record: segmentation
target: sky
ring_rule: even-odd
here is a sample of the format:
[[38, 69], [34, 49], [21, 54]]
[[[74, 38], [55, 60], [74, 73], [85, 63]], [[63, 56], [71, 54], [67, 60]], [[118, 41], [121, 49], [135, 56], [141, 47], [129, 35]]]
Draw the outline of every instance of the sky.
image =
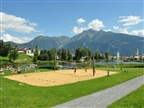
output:
[[92, 29], [97, 31], [101, 30], [114, 32], [117, 33], [122, 33], [139, 36], [144, 37], [144, 14], [144, 0], [0, 0], [0, 36], [4, 41], [4, 42], [8, 41], [12, 41], [18, 43], [25, 43], [30, 41], [36, 37], [40, 35], [49, 36], [65, 36], [72, 37], [80, 33], [85, 30]]

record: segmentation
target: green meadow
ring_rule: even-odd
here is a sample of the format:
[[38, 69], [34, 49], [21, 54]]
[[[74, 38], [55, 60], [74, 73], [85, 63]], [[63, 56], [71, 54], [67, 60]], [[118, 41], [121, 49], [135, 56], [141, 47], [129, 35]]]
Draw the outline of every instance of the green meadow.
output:
[[[20, 84], [20, 82], [15, 81], [4, 78], [4, 76], [11, 75], [11, 73], [7, 71], [5, 71], [5, 74], [1, 75], [0, 76], [1, 77], [0, 82], [0, 89], [1, 87], [0, 94], [0, 106], [3, 108], [35, 108], [39, 107], [44, 108], [49, 108], [58, 104], [63, 103], [82, 96], [88, 95], [101, 90], [111, 87], [118, 84], [139, 76], [144, 75], [144, 73], [143, 68], [123, 68], [123, 70], [120, 70], [120, 68], [95, 68], [97, 69], [110, 70], [110, 72], [116, 71], [119, 73], [118, 74], [107, 76], [102, 77], [100, 78], [84, 81], [79, 82], [75, 83], [62, 85], [58, 86], [48, 87], [44, 87], [34, 86], [23, 83]], [[129, 72], [125, 72], [126, 69]]]
[[15, 63], [28, 63], [26, 64], [32, 63], [33, 56], [31, 56], [24, 54], [19, 54], [18, 58], [16, 59]]
[[118, 100], [112, 104], [107, 107], [108, 108], [144, 108], [144, 85], [141, 86], [141, 87], [129, 94], [123, 97], [122, 99]]
[[[32, 63], [33, 57], [28, 55], [23, 54], [19, 54], [18, 58], [13, 62], [16, 64], [28, 64]], [[3, 65], [12, 65], [14, 64], [9, 61], [9, 57], [4, 57], [0, 56], [0, 66]]]

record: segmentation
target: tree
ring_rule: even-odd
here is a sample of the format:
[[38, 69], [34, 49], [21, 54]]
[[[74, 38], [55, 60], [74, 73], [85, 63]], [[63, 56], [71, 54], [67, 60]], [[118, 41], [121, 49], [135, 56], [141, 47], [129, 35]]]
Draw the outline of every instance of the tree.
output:
[[104, 57], [105, 57], [103, 53], [100, 54], [100, 59], [104, 59]]
[[56, 55], [56, 48], [55, 47], [51, 49], [52, 56], [52, 60], [54, 60]]
[[40, 55], [38, 55], [38, 60], [48, 60], [48, 57], [47, 50], [41, 50], [40, 53]]
[[96, 51], [95, 55], [95, 59], [98, 60], [100, 59], [100, 52]]
[[36, 44], [35, 51], [33, 61], [36, 62], [37, 62], [38, 57], [39, 53], [38, 52], [38, 46]]
[[47, 54], [48, 56], [48, 60], [53, 60], [53, 55], [51, 51], [52, 50], [48, 50]]
[[45, 55], [41, 54], [38, 56], [38, 60], [44, 60], [44, 56]]
[[62, 48], [61, 59], [62, 60], [67, 60], [67, 52], [65, 48]]
[[114, 60], [114, 57], [110, 58], [113, 60]]
[[87, 54], [86, 60], [90, 60], [90, 59], [92, 55], [92, 51], [88, 48], [84, 49], [86, 50]]
[[40, 54], [47, 54], [47, 50], [42, 50], [41, 49]]
[[108, 62], [109, 57], [109, 53], [107, 52], [105, 52], [105, 58]]
[[67, 55], [68, 56], [67, 60], [71, 60], [72, 59], [72, 55], [70, 50], [68, 48]]
[[4, 44], [3, 40], [0, 40], [0, 50], [4, 45]]
[[56, 68], [56, 48], [52, 48], [51, 51], [52, 56], [52, 60], [54, 60], [54, 72]]
[[76, 50], [75, 55], [75, 60], [80, 60], [82, 56], [82, 48], [78, 47]]
[[9, 44], [5, 44], [1, 47], [0, 51], [0, 55], [4, 57], [8, 56], [9, 53], [11, 49], [11, 45]]
[[85, 55], [85, 57], [88, 56], [88, 53], [86, 49], [83, 49], [81, 53], [81, 57], [82, 55], [84, 57]]
[[13, 48], [12, 48], [9, 54], [9, 59], [12, 63], [13, 62], [18, 58], [18, 52], [16, 47], [15, 47]]
[[57, 53], [60, 60], [61, 60], [62, 50], [63, 49], [59, 49]]

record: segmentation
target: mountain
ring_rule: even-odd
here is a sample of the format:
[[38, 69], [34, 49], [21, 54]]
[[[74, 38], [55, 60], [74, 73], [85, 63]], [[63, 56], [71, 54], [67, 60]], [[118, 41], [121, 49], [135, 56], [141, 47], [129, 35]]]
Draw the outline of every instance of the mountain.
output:
[[73, 52], [75, 52], [75, 49], [78, 47], [87, 48], [91, 49], [94, 54], [97, 51], [105, 53], [107, 51], [112, 55], [116, 55], [118, 51], [120, 54], [121, 55], [128, 55], [135, 54], [136, 47], [137, 48], [139, 49], [139, 53], [143, 53], [144, 55], [144, 38], [139, 36], [124, 34], [120, 33], [106, 32], [102, 30], [98, 31], [92, 30], [94, 29], [88, 29], [90, 30], [86, 30], [81, 33], [70, 38], [67, 36], [62, 36], [58, 37], [54, 36], [55, 37], [43, 36], [38, 36], [31, 41], [27, 43], [22, 44], [18, 44], [19, 47], [25, 47], [34, 48], [37, 44], [39, 48], [39, 49], [43, 50], [44, 49], [48, 50], [54, 47], [57, 49], [64, 47], [65, 48], [69, 49]]
[[81, 33], [75, 36], [71, 39], [72, 41], [65, 46], [63, 47], [68, 48], [74, 51], [77, 47], [88, 48], [90, 48], [93, 52], [93, 53], [97, 51], [101, 52], [105, 52], [107, 51], [112, 55], [116, 55], [118, 51], [122, 55], [128, 55], [135, 54], [136, 47], [137, 48], [138, 48], [140, 53], [144, 53], [144, 38], [142, 37], [131, 35], [119, 33], [107, 32], [101, 30], [99, 31], [95, 31], [91, 29], [90, 30], [84, 31]]
[[40, 50], [45, 49], [47, 50], [50, 49], [54, 47], [57, 48], [57, 49], [63, 47], [66, 43], [67, 45], [67, 43], [70, 39], [70, 38], [66, 36], [56, 37], [52, 37], [40, 35], [41, 36], [38, 36], [31, 41], [27, 43], [21, 44], [19, 44], [19, 47], [24, 47], [35, 48], [36, 45], [38, 45], [39, 49], [42, 49]]
[[14, 45], [17, 44], [11, 41], [8, 41], [4, 43]]

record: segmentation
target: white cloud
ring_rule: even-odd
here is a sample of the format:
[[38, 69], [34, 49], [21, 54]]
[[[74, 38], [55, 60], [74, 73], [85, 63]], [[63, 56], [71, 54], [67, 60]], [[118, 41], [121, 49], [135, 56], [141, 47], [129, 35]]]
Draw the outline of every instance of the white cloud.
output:
[[101, 30], [99, 29], [106, 26], [103, 25], [103, 22], [98, 20], [97, 18], [96, 20], [94, 20], [88, 24], [88, 28], [90, 29], [90, 28], [95, 30], [97, 31]]
[[140, 29], [142, 30], [134, 30], [129, 34], [133, 35], [137, 35], [143, 37], [144, 37], [144, 30]]
[[138, 24], [144, 21], [140, 16], [134, 16], [131, 15], [127, 16], [122, 16], [118, 17], [122, 20], [117, 21], [123, 23], [123, 26], [126, 26], [124, 28], [120, 28], [117, 26], [113, 26], [113, 29], [117, 30], [118, 32], [127, 34], [132, 35], [140, 36], [144, 36], [144, 30], [140, 29], [142, 30], [133, 30], [130, 32], [128, 32], [128, 29], [132, 27], [131, 26]]
[[144, 21], [143, 18], [142, 20], [139, 16], [135, 16], [129, 15], [131, 16], [119, 16], [121, 17], [118, 17], [122, 19], [117, 22], [121, 22], [124, 23], [123, 26], [130, 26], [138, 24], [143, 21]]
[[34, 27], [38, 25], [36, 23], [32, 23], [29, 21], [23, 18], [12, 15], [7, 14], [2, 12], [0, 12], [0, 18], [1, 16], [0, 25], [1, 31], [0, 32], [12, 31], [17, 32], [25, 33], [36, 32], [35, 28]]
[[42, 33], [40, 34], [38, 35], [40, 36], [44, 36], [44, 34]]
[[112, 30], [110, 29], [106, 30], [103, 31], [108, 32]]
[[73, 29], [73, 33], [77, 33], [76, 34], [83, 32], [85, 30], [92, 29], [98, 31], [103, 27], [105, 27], [103, 24], [103, 22], [98, 20], [97, 18], [96, 20], [92, 20], [87, 26], [88, 27], [80, 27], [74, 26]]
[[134, 35], [144, 37], [144, 30], [143, 29], [139, 30], [134, 30], [130, 32], [128, 32], [128, 29], [131, 27], [120, 28], [117, 26], [113, 26], [114, 29], [121, 33], [132, 35]]
[[29, 23], [29, 27], [30, 26], [34, 27], [38, 25], [35, 23]]
[[87, 22], [83, 19], [81, 18], [80, 17], [77, 21], [78, 24], [83, 24], [81, 23]]
[[127, 29], [129, 28], [121, 28], [119, 29], [120, 33], [129, 34]]
[[12, 41], [16, 43], [24, 43], [28, 42], [32, 40], [32, 38], [25, 37], [21, 37], [20, 39], [20, 37], [12, 36], [9, 34], [4, 34], [0, 37], [5, 41], [3, 42]]
[[120, 28], [117, 26], [113, 26], [114, 29], [117, 30]]
[[120, 28], [117, 26], [113, 26], [113, 30], [114, 29], [120, 32], [120, 33], [129, 34], [128, 31], [128, 29], [131, 27]]
[[75, 26], [73, 28], [73, 33], [77, 33], [76, 34], [83, 32], [85, 30], [87, 30], [87, 28], [82, 28], [84, 27], [77, 28], [79, 27]]

